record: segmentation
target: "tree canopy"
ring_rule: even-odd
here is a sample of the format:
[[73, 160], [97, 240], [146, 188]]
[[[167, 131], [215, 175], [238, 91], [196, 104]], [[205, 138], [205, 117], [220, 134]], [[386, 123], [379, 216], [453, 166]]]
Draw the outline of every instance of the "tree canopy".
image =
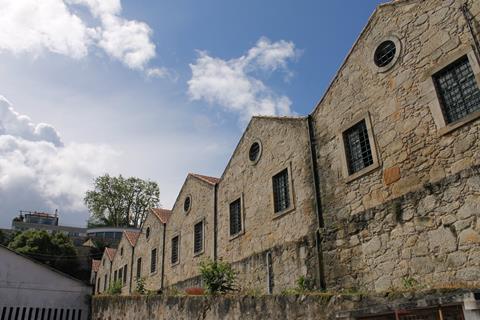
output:
[[72, 242], [68, 237], [68, 236], [60, 232], [56, 232], [52, 234], [47, 233], [45, 230], [26, 230], [16, 235], [11, 241], [8, 246], [11, 249], [19, 253], [24, 254], [39, 261], [68, 274], [75, 275], [79, 265], [78, 261], [77, 252]]
[[107, 226], [120, 227], [134, 227], [139, 228], [145, 219], [149, 208], [157, 207], [159, 204], [160, 191], [157, 183], [135, 177], [125, 178], [121, 175], [117, 177], [112, 177], [108, 174], [95, 178], [94, 189], [87, 192], [84, 200], [86, 205], [91, 213], [91, 217], [89, 221], [89, 227]]

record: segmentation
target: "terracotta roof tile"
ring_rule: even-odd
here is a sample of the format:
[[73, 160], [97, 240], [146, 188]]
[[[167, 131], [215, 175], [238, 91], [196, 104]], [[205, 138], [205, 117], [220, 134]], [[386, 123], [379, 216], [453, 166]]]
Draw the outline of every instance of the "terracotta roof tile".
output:
[[172, 213], [172, 211], [170, 210], [159, 208], [151, 208], [150, 210], [162, 223], [166, 224], [168, 221]]
[[94, 272], [98, 272], [99, 271], [100, 263], [101, 265], [101, 260], [98, 260], [92, 259], [92, 269]]
[[106, 247], [105, 249], [107, 256], [111, 262], [112, 260], [113, 262], [113, 259], [117, 250], [112, 248]]
[[139, 232], [129, 231], [124, 231], [124, 234], [127, 239], [131, 245], [132, 246], [134, 247], [135, 246], [138, 239], [140, 233]]
[[198, 174], [190, 173], [189, 175], [193, 176], [199, 179], [212, 185], [213, 185], [217, 184], [220, 180], [219, 178], [208, 176]]

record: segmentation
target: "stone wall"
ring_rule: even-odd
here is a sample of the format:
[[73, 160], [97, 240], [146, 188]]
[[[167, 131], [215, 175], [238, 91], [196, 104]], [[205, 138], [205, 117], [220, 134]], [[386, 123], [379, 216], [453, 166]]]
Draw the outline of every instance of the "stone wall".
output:
[[[412, 277], [421, 282], [469, 281], [478, 278], [478, 250], [474, 245], [478, 240], [478, 228], [476, 222], [480, 212], [477, 207], [479, 182], [476, 171], [470, 168], [480, 165], [480, 121], [476, 118], [445, 127], [438, 115], [439, 102], [431, 76], [438, 70], [466, 54], [480, 84], [480, 68], [472, 47], [473, 42], [460, 9], [463, 0], [429, 0], [424, 1], [398, 1], [378, 8], [327, 92], [313, 113], [325, 223], [326, 275], [329, 285], [336, 287], [355, 287], [367, 290], [382, 290], [402, 285], [402, 277]], [[343, 158], [342, 132], [361, 118], [369, 119], [374, 142], [372, 146], [378, 157], [378, 164], [355, 179], [345, 174], [346, 163]], [[373, 53], [380, 42], [393, 36], [400, 41], [398, 61], [390, 70], [380, 70], [373, 62]], [[479, 1], [468, 1], [478, 24], [480, 9]]]
[[[120, 272], [122, 275], [122, 294], [129, 294], [131, 289], [130, 284], [131, 276], [132, 254], [134, 249], [127, 238], [124, 233], [120, 241], [115, 255], [113, 259], [112, 264], [111, 278], [112, 284], [115, 280], [114, 277], [115, 271], [117, 274], [117, 282], [120, 277]], [[124, 269], [125, 264], [127, 267], [127, 273], [125, 280]], [[123, 248], [123, 253], [121, 252]]]
[[[166, 241], [165, 246], [166, 250], [165, 261], [165, 287], [198, 276], [199, 272], [199, 263], [204, 260], [209, 259], [213, 259], [213, 242], [214, 232], [213, 227], [214, 197], [214, 185], [200, 179], [194, 175], [189, 174], [179, 194], [172, 210], [172, 214], [167, 224], [166, 231]], [[204, 225], [203, 234], [203, 250], [197, 254], [194, 253], [194, 225], [202, 220]], [[173, 265], [171, 259], [172, 245], [172, 238], [178, 235], [180, 240], [179, 251], [179, 262]], [[184, 202], [187, 197], [190, 197], [190, 209], [185, 213], [184, 206]]]
[[480, 285], [480, 166], [456, 174], [432, 184], [426, 184], [420, 191], [412, 192], [378, 206], [352, 216], [337, 220], [337, 225], [328, 227], [325, 242], [325, 256], [327, 283], [329, 289], [353, 289], [363, 291], [386, 291], [394, 289], [401, 289], [413, 284], [425, 287], [469, 285]]
[[382, 296], [366, 296], [332, 295], [324, 294], [305, 296], [265, 296], [255, 297], [251, 296], [223, 297], [166, 297], [162, 296], [144, 297], [94, 297], [92, 305], [92, 320], [114, 320], [121, 319], [138, 320], [142, 319], [157, 320], [175, 319], [180, 320], [202, 319], [206, 320], [227, 319], [255, 320], [260, 319], [316, 319], [331, 320], [342, 319], [347, 320], [374, 314], [387, 314], [393, 319], [395, 310], [402, 310], [404, 315], [406, 310], [420, 308], [426, 309], [449, 305], [464, 314], [465, 320], [477, 320], [480, 315], [479, 311], [480, 305], [477, 305], [472, 293], [465, 291], [452, 291], [447, 293], [433, 291], [424, 293], [406, 293], [388, 297]]
[[[108, 288], [110, 283], [110, 272], [112, 269], [112, 262], [109, 258], [107, 254], [107, 251], [105, 250], [102, 256], [101, 262], [100, 263], [99, 270], [96, 277], [96, 285], [97, 293], [101, 293], [105, 292]], [[100, 279], [100, 285], [98, 288], [98, 279]]]
[[[305, 251], [312, 246], [299, 246], [295, 244], [315, 230], [316, 222], [314, 203], [313, 181], [311, 171], [307, 122], [305, 118], [288, 118], [254, 117], [245, 132], [227, 166], [218, 187], [218, 255], [220, 259], [234, 264], [239, 271], [240, 281], [244, 290], [259, 290], [266, 293], [266, 278], [265, 255], [269, 250], [273, 252], [273, 266], [276, 273], [275, 293], [293, 285], [298, 277], [313, 273], [307, 267], [306, 257], [312, 254]], [[291, 205], [284, 213], [275, 213], [273, 206], [272, 176], [284, 169], [289, 169]], [[230, 236], [230, 203], [241, 198], [243, 230], [238, 235]], [[261, 144], [260, 159], [256, 162], [249, 161], [249, 149], [255, 141]], [[274, 248], [290, 248], [283, 252]]]
[[[135, 280], [131, 283], [135, 289], [136, 285], [137, 265], [137, 260], [141, 257], [141, 269], [140, 274], [141, 278], [145, 279], [145, 286], [146, 290], [157, 291], [161, 289], [162, 267], [163, 241], [164, 225], [154, 213], [150, 212], [143, 225], [135, 248], [135, 256], [133, 266], [133, 276]], [[156, 268], [154, 272], [151, 272], [151, 253], [153, 249], [157, 249], [157, 255]], [[147, 229], [149, 229], [149, 235], [147, 239]]]

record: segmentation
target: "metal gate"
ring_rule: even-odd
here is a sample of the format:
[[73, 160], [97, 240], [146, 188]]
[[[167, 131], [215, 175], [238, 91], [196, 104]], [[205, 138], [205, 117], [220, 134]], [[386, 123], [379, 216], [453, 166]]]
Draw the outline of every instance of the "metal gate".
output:
[[453, 306], [439, 307], [434, 308], [422, 309], [400, 310], [396, 310], [395, 312], [375, 315], [363, 316], [358, 318], [358, 320], [464, 320], [463, 311], [461, 305], [457, 305]]

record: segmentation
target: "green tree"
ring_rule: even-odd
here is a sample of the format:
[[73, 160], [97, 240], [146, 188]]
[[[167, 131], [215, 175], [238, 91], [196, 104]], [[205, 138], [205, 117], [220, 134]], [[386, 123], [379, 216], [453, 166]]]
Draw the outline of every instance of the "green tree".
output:
[[230, 292], [235, 290], [236, 274], [231, 265], [228, 263], [221, 261], [217, 261], [207, 260], [200, 263], [200, 273], [203, 283], [207, 290], [211, 294], [222, 294]]
[[7, 236], [1, 229], [0, 231], [0, 245], [8, 245], [8, 241]]
[[91, 217], [88, 223], [89, 227], [107, 226], [120, 227], [124, 227], [129, 226], [139, 228], [145, 219], [149, 208], [157, 207], [159, 204], [160, 191], [157, 183], [150, 181], [132, 177], [126, 179], [121, 175], [117, 177], [112, 177], [108, 174], [95, 178], [94, 190], [87, 191], [84, 201], [86, 205], [91, 213]]
[[34, 259], [75, 277], [79, 266], [77, 252], [71, 240], [65, 234], [58, 232], [50, 234], [43, 230], [26, 230], [16, 235], [10, 243], [8, 247], [13, 250], [19, 253], [24, 254]]

